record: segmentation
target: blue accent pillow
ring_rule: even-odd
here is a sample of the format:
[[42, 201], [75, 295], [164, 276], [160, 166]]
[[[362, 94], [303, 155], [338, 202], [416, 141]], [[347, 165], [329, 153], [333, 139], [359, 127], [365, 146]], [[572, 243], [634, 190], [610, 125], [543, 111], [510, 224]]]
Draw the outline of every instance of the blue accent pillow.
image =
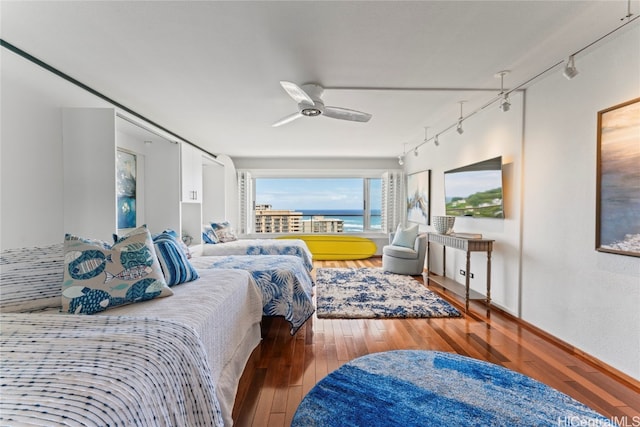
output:
[[418, 225], [416, 224], [405, 229], [400, 225], [398, 225], [394, 238], [391, 245], [405, 247], [413, 249], [415, 244], [415, 241], [418, 235]]
[[116, 306], [173, 295], [172, 291], [167, 285], [149, 232], [146, 226], [141, 226], [119, 239], [112, 245], [99, 240], [83, 238], [69, 234], [65, 234], [64, 249], [64, 275], [62, 287], [62, 311], [74, 314], [94, 314]]
[[162, 233], [167, 233], [175, 238], [178, 244], [178, 245], [184, 253], [187, 258], [187, 259], [191, 259], [191, 252], [189, 248], [185, 242], [181, 239], [179, 235], [175, 230], [169, 229], [165, 229]]
[[214, 244], [218, 243], [217, 237], [213, 229], [210, 225], [203, 225], [202, 238], [203, 242], [206, 243], [210, 244]]
[[181, 248], [177, 238], [167, 232], [163, 232], [154, 237], [153, 241], [158, 259], [164, 275], [165, 280], [168, 286], [172, 286], [191, 281], [199, 278], [199, 274], [192, 265]]
[[233, 229], [228, 221], [222, 221], [224, 222], [216, 223], [214, 222], [210, 224], [216, 237], [216, 241], [220, 243], [224, 243], [238, 240], [237, 237]]

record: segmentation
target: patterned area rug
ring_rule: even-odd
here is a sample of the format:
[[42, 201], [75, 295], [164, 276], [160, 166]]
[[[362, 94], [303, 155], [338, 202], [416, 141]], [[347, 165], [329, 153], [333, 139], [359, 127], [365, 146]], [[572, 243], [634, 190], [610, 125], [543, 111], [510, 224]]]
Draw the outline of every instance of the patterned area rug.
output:
[[460, 317], [460, 312], [447, 302], [428, 289], [410, 276], [389, 273], [377, 268], [364, 268], [360, 269], [350, 268], [320, 268], [316, 273], [317, 317], [322, 318], [417, 318], [440, 317]]
[[611, 421], [570, 397], [529, 377], [493, 364], [454, 354], [428, 351], [402, 350], [371, 354], [351, 361], [321, 380], [304, 398], [293, 417], [292, 427], [319, 427], [348, 426], [379, 427], [398, 426], [556, 426], [562, 425], [589, 426], [610, 426]]

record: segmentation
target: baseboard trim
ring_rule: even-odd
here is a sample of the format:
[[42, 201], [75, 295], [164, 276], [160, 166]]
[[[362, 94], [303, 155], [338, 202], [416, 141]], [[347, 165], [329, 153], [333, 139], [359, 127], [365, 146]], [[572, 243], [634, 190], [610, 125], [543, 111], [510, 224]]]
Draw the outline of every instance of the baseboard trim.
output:
[[[605, 374], [617, 381], [624, 383], [635, 391], [640, 393], [640, 381], [578, 348], [558, 338], [546, 331], [508, 312], [501, 308], [491, 304], [490, 309], [491, 312], [499, 312], [501, 315], [546, 340], [552, 343], [589, 364], [600, 370]], [[450, 301], [459, 304], [464, 304], [464, 301], [461, 302], [451, 295], [456, 295], [449, 292], [443, 293], [438, 289], [435, 291]], [[470, 305], [470, 311], [465, 315], [477, 316], [481, 317], [482, 315], [472, 310]], [[486, 309], [486, 305], [484, 301], [474, 300], [473, 303], [477, 304]], [[427, 272], [426, 268], [423, 273]]]
[[616, 380], [624, 383], [640, 394], [640, 381], [578, 348], [560, 339], [538, 327], [499, 308], [491, 305], [491, 311], [500, 311], [500, 314], [536, 334], [542, 338], [558, 346], [566, 351], [599, 369], [609, 376]]

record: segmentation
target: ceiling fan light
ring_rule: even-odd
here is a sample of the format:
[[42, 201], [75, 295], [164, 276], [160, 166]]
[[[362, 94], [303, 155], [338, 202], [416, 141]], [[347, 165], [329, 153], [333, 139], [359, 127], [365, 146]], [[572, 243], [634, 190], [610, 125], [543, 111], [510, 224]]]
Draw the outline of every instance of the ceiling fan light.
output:
[[317, 116], [321, 114], [321, 110], [317, 108], [313, 107], [308, 107], [310, 108], [305, 108], [301, 110], [301, 114], [308, 117], [313, 117]]
[[579, 73], [575, 65], [574, 55], [571, 55], [568, 59], [563, 71], [563, 75], [569, 80], [570, 80], [577, 76]]

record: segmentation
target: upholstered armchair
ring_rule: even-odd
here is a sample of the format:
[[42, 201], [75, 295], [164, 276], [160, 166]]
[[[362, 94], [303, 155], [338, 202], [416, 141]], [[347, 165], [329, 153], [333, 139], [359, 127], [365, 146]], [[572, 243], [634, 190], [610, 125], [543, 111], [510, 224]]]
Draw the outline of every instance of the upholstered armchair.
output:
[[[383, 270], [397, 274], [416, 275], [422, 274], [424, 269], [424, 263], [427, 250], [427, 243], [426, 234], [418, 234], [411, 248], [404, 242], [396, 240], [394, 245], [394, 240], [396, 233], [391, 233], [389, 237], [390, 244], [383, 247], [383, 253], [382, 258]], [[403, 243], [406, 245], [401, 245], [397, 243]]]

